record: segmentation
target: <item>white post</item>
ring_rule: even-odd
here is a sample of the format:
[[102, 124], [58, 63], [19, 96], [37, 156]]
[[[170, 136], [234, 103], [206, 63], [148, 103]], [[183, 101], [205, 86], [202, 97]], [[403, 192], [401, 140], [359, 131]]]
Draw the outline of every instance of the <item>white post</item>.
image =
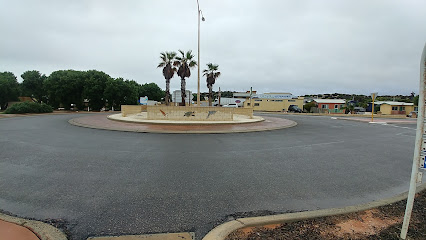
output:
[[419, 173], [420, 164], [423, 140], [425, 111], [425, 95], [426, 73], [426, 44], [425, 44], [422, 55], [420, 65], [420, 77], [419, 100], [418, 106], [417, 127], [415, 145], [410, 185], [405, 213], [404, 219], [400, 235], [401, 239], [406, 239], [414, 201], [414, 198], [416, 190], [416, 186]]
[[251, 108], [255, 109], [254, 108], [252, 101], [252, 86], [250, 89], [250, 102]]
[[372, 109], [371, 122], [375, 121], [374, 120], [374, 105], [375, 97], [373, 92], [372, 97], [373, 98], [372, 105]]

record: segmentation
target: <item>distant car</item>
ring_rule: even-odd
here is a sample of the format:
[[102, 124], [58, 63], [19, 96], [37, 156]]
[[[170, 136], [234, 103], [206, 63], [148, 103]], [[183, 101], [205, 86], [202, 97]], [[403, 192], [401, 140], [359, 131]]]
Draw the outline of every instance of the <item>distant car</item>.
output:
[[409, 117], [416, 117], [416, 119], [418, 115], [418, 111], [413, 111], [411, 112], [405, 116]]
[[231, 104], [223, 105], [222, 107], [237, 108], [238, 108], [238, 105], [235, 103], [229, 103]]
[[288, 109], [288, 112], [294, 112], [301, 113], [303, 112], [302, 109], [301, 109], [296, 105], [290, 105]]

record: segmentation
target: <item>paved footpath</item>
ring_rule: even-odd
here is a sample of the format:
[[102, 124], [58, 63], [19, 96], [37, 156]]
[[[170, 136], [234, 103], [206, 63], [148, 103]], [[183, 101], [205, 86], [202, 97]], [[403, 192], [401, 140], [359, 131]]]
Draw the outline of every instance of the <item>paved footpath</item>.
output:
[[[401, 119], [383, 118], [375, 118], [374, 117], [373, 122], [380, 123], [416, 123], [417, 119]], [[371, 116], [370, 118], [360, 117], [336, 117], [336, 119], [341, 120], [346, 120], [364, 122], [371, 122]]]

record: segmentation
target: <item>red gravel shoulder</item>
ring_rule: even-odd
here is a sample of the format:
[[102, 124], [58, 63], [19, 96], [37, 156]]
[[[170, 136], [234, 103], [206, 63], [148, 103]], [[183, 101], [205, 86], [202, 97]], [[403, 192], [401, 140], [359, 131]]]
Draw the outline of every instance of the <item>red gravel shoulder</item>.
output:
[[[245, 228], [235, 231], [228, 236], [225, 240], [249, 240], [280, 239], [284, 240], [291, 239], [306, 239], [327, 240], [331, 239], [350, 240], [374, 240], [378, 239], [389, 240], [393, 239], [398, 240], [405, 211], [406, 200], [384, 206], [363, 211], [341, 215], [310, 219], [296, 222]], [[407, 239], [414, 240], [426, 240], [426, 191], [423, 191], [416, 195]]]

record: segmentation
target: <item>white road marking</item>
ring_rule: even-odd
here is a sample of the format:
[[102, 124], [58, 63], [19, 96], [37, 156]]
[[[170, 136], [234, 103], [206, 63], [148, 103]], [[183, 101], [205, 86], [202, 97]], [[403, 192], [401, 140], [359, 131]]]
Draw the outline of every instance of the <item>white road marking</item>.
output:
[[416, 130], [416, 128], [404, 127], [395, 125], [391, 125], [391, 126], [399, 128], [408, 129], [412, 130]]
[[387, 123], [385, 122], [368, 122], [371, 124], [376, 124], [387, 125]]
[[[242, 151], [236, 150], [226, 151], [229, 152], [253, 152], [270, 151], [274, 151], [286, 149], [299, 148], [303, 148], [315, 146], [319, 146], [336, 144], [340, 144], [346, 142], [344, 141], [339, 141], [335, 142], [331, 142], [319, 143], [303, 145], [289, 146], [280, 147], [272, 148], [264, 148], [260, 149], [246, 150]], [[196, 153], [194, 152], [189, 152], [192, 153]]]

